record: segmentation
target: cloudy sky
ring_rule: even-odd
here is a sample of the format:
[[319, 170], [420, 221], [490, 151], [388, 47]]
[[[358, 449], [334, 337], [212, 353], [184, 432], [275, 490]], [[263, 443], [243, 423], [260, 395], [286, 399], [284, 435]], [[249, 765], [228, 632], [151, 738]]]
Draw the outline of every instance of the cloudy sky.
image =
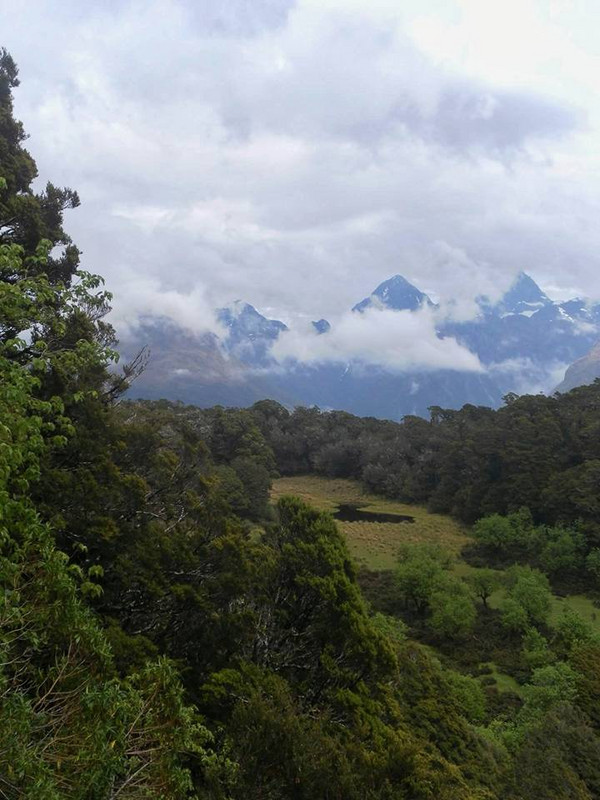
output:
[[78, 189], [83, 206], [69, 215], [67, 227], [84, 253], [84, 267], [102, 273], [114, 295], [119, 326], [146, 312], [167, 313], [190, 327], [201, 330], [212, 308], [240, 297], [280, 320], [336, 318], [389, 276], [399, 272], [442, 301], [456, 298], [458, 314], [469, 315], [475, 294], [498, 295], [521, 268], [531, 273], [554, 298], [580, 293], [600, 299], [600, 157], [597, 144], [600, 124], [598, 0], [189, 0], [0, 0], [1, 40], [19, 64], [22, 84], [16, 95], [16, 110], [31, 135], [29, 146], [45, 179]]

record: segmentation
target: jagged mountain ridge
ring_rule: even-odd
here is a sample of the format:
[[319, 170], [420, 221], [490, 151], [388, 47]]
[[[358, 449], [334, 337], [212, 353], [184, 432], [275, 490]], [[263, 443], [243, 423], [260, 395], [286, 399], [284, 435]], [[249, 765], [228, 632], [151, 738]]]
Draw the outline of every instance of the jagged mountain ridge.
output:
[[[499, 302], [492, 305], [485, 297], [480, 300], [481, 312], [475, 319], [459, 323], [449, 322], [441, 327], [442, 334], [454, 337], [462, 344], [477, 355], [482, 363], [493, 373], [503, 392], [520, 390], [515, 380], [518, 365], [538, 375], [538, 382], [548, 389], [553, 387], [552, 374], [585, 354], [596, 340], [600, 331], [600, 304], [592, 305], [579, 298], [560, 303], [552, 301], [528, 275], [520, 273], [512, 285]], [[515, 363], [515, 369], [506, 368], [511, 362]]]
[[[553, 386], [552, 376], [557, 368], [584, 356], [600, 335], [600, 305], [592, 305], [579, 298], [560, 303], [553, 302], [527, 273], [520, 273], [504, 296], [495, 304], [483, 296], [479, 301], [480, 314], [465, 323], [439, 319], [438, 337], [450, 336], [477, 355], [487, 371], [481, 374], [449, 369], [392, 373], [376, 365], [355, 365], [351, 363], [287, 364], [285, 368], [275, 362], [270, 351], [275, 341], [289, 329], [282, 321], [266, 318], [247, 302], [239, 301], [217, 311], [217, 317], [224, 330], [224, 335], [192, 336], [171, 323], [165, 324], [155, 320], [140, 331], [139, 342], [151, 332], [153, 356], [149, 368], [133, 389], [134, 396], [163, 396], [201, 405], [245, 405], [268, 396], [287, 405], [317, 405], [323, 408], [339, 408], [358, 414], [398, 419], [407, 414], [426, 415], [431, 404], [457, 408], [466, 403], [498, 406], [507, 392], [522, 391], [524, 386]], [[378, 285], [370, 295], [351, 309], [359, 314], [378, 309], [415, 313], [426, 306], [437, 314], [438, 307], [429, 296], [398, 274]], [[328, 336], [333, 328], [326, 319], [311, 323], [315, 336]]]

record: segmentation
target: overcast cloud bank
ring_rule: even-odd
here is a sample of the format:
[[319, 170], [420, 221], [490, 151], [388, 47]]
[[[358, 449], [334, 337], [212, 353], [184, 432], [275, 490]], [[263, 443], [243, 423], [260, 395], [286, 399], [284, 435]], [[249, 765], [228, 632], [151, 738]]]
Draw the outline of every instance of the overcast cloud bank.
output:
[[[478, 294], [498, 298], [522, 268], [560, 295], [586, 294], [600, 298], [600, 166], [596, 145], [600, 105], [594, 87], [598, 63], [587, 20], [569, 3], [528, 0], [495, 4], [466, 0], [398, 3], [384, 0], [318, 0], [279, 1], [104, 0], [89, 4], [36, 0], [20, 5], [0, 0], [3, 40], [21, 67], [22, 84], [15, 99], [43, 178], [79, 189], [84, 204], [66, 222], [83, 253], [85, 267], [102, 273], [115, 296], [115, 324], [124, 332], [143, 314], [168, 315], [192, 330], [214, 329], [212, 310], [239, 296], [283, 320], [301, 312], [340, 321], [332, 340], [318, 344], [321, 359], [350, 353], [361, 359], [380, 348], [382, 362], [397, 363], [390, 344], [370, 328], [359, 335], [345, 310], [385, 278], [399, 272], [446, 305], [459, 320], [474, 315]], [[433, 337], [424, 316], [410, 322], [379, 318], [382, 328], [425, 365], [477, 367], [457, 345]], [[302, 352], [300, 335], [291, 334], [279, 345], [290, 354]]]

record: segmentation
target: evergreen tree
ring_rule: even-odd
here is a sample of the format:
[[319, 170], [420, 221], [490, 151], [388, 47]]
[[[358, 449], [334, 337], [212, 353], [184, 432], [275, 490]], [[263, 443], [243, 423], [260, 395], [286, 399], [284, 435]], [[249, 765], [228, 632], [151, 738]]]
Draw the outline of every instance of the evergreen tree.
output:
[[[49, 182], [42, 193], [33, 192], [32, 184], [38, 173], [35, 162], [24, 146], [27, 137], [21, 123], [13, 118], [12, 92], [19, 84], [17, 67], [9, 53], [3, 47], [0, 51], [0, 176], [5, 179], [0, 189], [0, 244], [17, 244], [23, 247], [23, 253], [26, 258], [35, 254], [37, 247], [42, 240], [48, 240], [53, 248], [57, 247], [60, 251], [58, 255], [49, 256], [43, 267], [51, 283], [60, 281], [68, 285], [79, 265], [79, 252], [63, 228], [63, 212], [79, 205], [78, 194], [69, 188], [59, 189]], [[5, 270], [2, 275], [2, 280], [12, 282], [18, 277]]]

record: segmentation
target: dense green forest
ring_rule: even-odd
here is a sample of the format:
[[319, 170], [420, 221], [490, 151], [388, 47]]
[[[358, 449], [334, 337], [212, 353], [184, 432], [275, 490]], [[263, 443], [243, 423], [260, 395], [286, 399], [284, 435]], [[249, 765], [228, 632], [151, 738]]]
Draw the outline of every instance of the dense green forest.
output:
[[[205, 410], [167, 402], [130, 402], [124, 397], [141, 364], [119, 365], [113, 330], [106, 321], [111, 299], [100, 278], [79, 269], [80, 253], [63, 229], [63, 213], [79, 204], [76, 192], [48, 184], [42, 192], [31, 188], [38, 173], [11, 105], [18, 72], [8, 52], [0, 51], [0, 572], [3, 590], [0, 606], [0, 797], [33, 799], [190, 798], [245, 800], [587, 800], [600, 797], [600, 639], [574, 612], [553, 621], [549, 614], [551, 590], [576, 588], [595, 599], [600, 579], [598, 512], [600, 385], [582, 388], [560, 397], [510, 397], [500, 411], [465, 406], [461, 411], [432, 410], [430, 421], [411, 417], [398, 424], [311, 409], [288, 410], [268, 400], [246, 410], [216, 408]], [[447, 552], [426, 544], [400, 549], [397, 568], [385, 574], [359, 572], [332, 517], [288, 496], [271, 505], [269, 491], [274, 476], [308, 473], [355, 478], [377, 493], [442, 511], [475, 525], [464, 558], [474, 567], [465, 577], [452, 572]], [[518, 689], [501, 693], [480, 667], [492, 651]], [[488, 602], [501, 583], [504, 594], [499, 608]]]

